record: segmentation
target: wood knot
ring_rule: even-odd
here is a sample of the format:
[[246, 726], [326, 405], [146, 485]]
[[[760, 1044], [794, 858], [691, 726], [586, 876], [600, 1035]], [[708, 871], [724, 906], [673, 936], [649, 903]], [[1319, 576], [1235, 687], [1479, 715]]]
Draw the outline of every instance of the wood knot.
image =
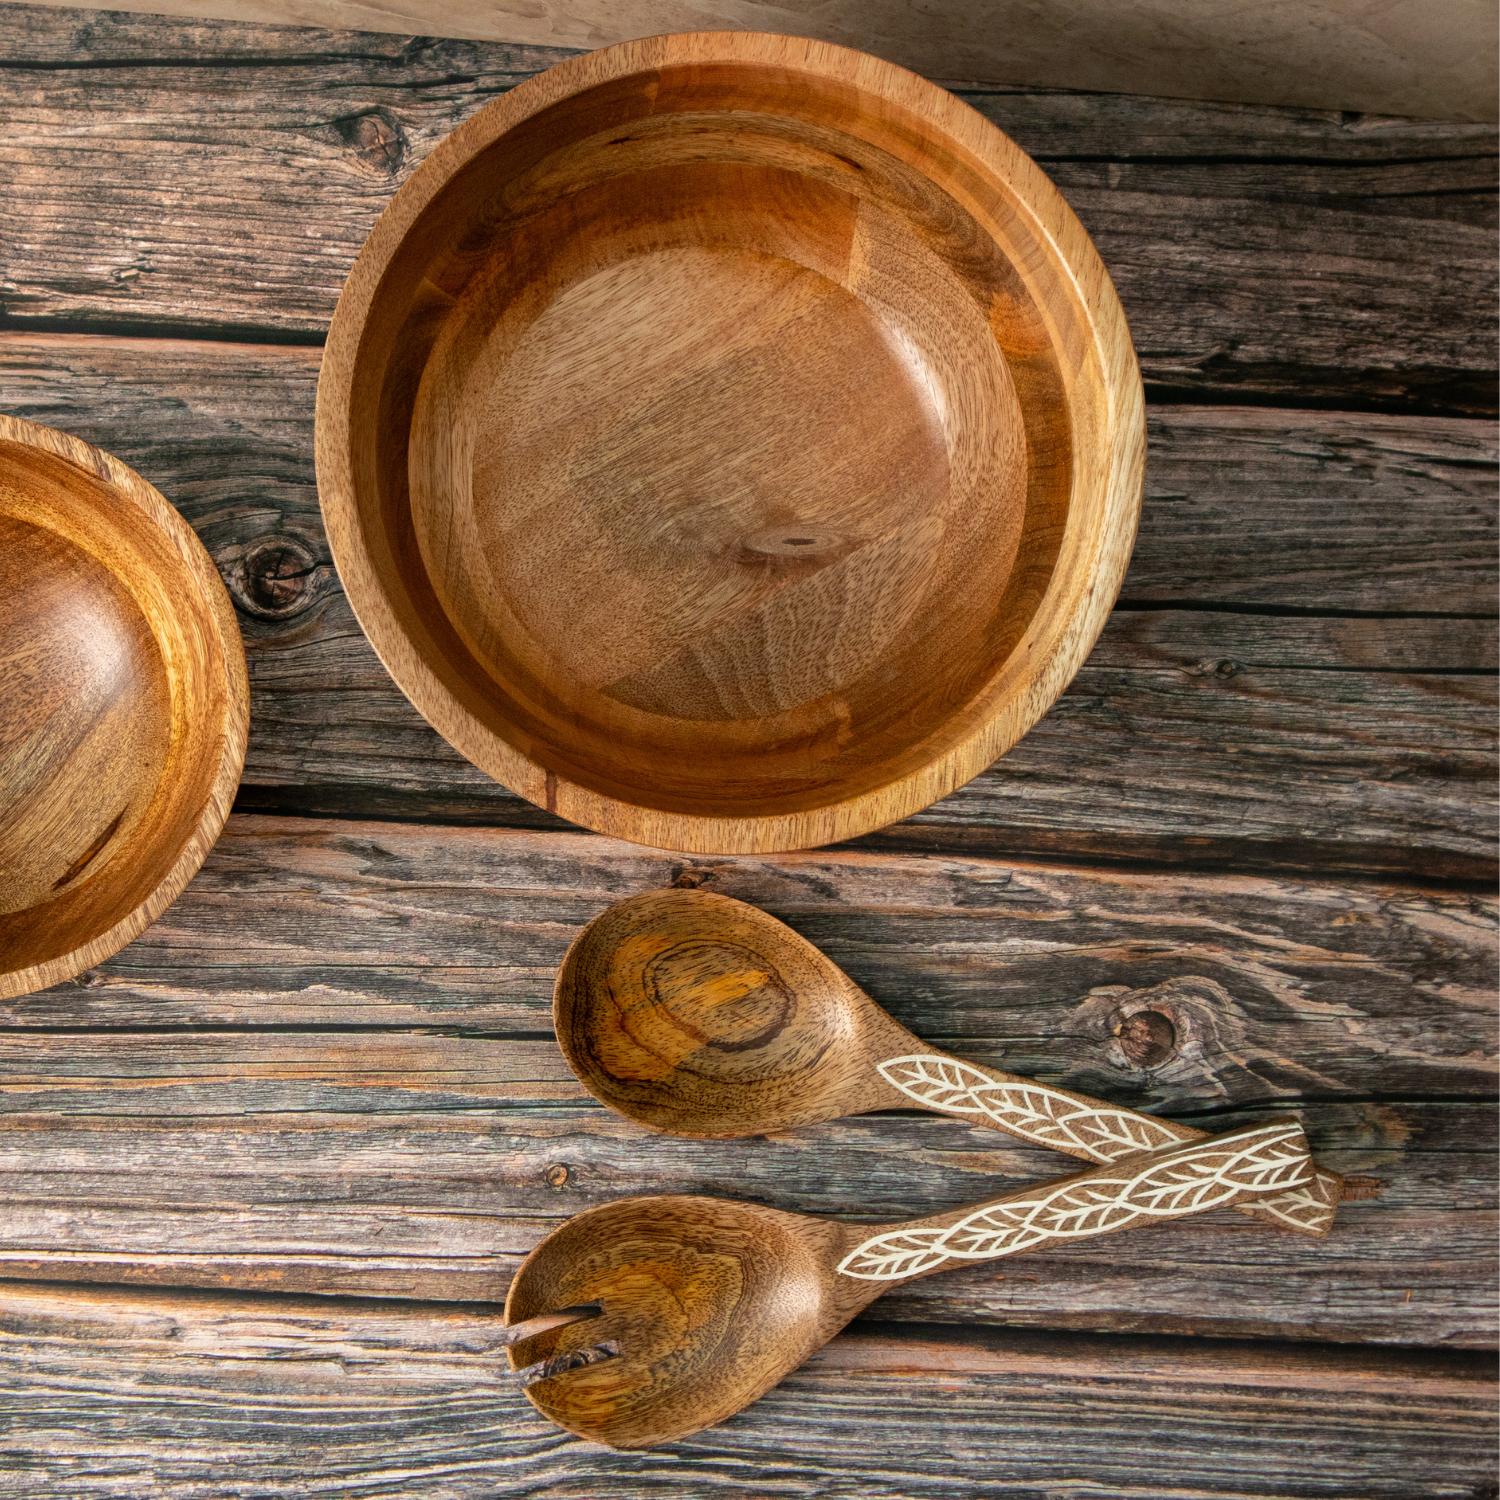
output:
[[1185, 669], [1189, 676], [1201, 678], [1216, 678], [1222, 680], [1232, 679], [1244, 670], [1242, 664], [1230, 659], [1202, 658], [1194, 665]]
[[335, 589], [337, 583], [331, 566], [319, 562], [309, 545], [300, 538], [285, 533], [258, 538], [233, 557], [220, 561], [220, 572], [238, 608], [251, 617], [272, 622], [299, 616]]
[[1161, 1066], [1175, 1051], [1177, 1040], [1176, 1030], [1171, 1020], [1160, 1011], [1145, 1009], [1125, 1017], [1120, 1023], [1116, 1033], [1121, 1050], [1133, 1066], [1144, 1069]]
[[406, 139], [399, 125], [384, 109], [376, 109], [335, 121], [333, 125], [340, 138], [358, 163], [374, 171], [393, 176], [399, 172], [406, 154]]
[[793, 521], [780, 526], [764, 529], [744, 538], [743, 546], [747, 554], [759, 559], [788, 559], [799, 562], [817, 562], [820, 566], [851, 550], [850, 538], [822, 526], [808, 525]]
[[694, 889], [700, 886], [703, 877], [685, 870], [678, 873], [672, 882], [672, 888]]
[[545, 1176], [546, 1183], [553, 1189], [563, 1189], [569, 1182], [569, 1169], [563, 1164], [553, 1164], [546, 1169]]

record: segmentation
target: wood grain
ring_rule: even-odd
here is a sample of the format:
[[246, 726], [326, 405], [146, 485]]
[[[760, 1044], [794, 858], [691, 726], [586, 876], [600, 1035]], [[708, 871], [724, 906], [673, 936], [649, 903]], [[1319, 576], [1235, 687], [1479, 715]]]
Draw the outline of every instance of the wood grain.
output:
[[[1338, 1235], [1322, 1243], [1261, 1234], [1226, 1211], [1163, 1237], [1123, 1236], [1104, 1254], [1074, 1246], [1006, 1276], [961, 1272], [887, 1297], [882, 1318], [1474, 1344], [1489, 1340], [1494, 1202], [1487, 1145], [1493, 1086], [1493, 902], [1457, 893], [1227, 877], [1147, 876], [963, 860], [829, 852], [770, 860], [686, 861], [589, 836], [235, 818], [197, 881], [143, 940], [78, 982], [10, 1003], [0, 1044], [6, 1117], [0, 1251], [11, 1274], [494, 1299], [523, 1253], [572, 1212], [632, 1192], [738, 1193], [779, 1208], [883, 1220], [909, 1212], [914, 1193], [939, 1209], [984, 1197], [994, 1176], [1026, 1180], [1056, 1172], [1054, 1153], [950, 1120], [874, 1115], [788, 1132], [762, 1143], [652, 1138], [585, 1099], [547, 1031], [553, 973], [574, 931], [620, 896], [687, 877], [775, 912], [829, 954], [905, 1026], [957, 1055], [1216, 1130], [1296, 1104], [1320, 1162], [1386, 1184], [1375, 1199], [1341, 1206]], [[1171, 1050], [1148, 1049], [1165, 1022]]]
[[[167, 914], [127, 951], [69, 984], [7, 1003], [1, 1013], [16, 1048], [57, 1028], [282, 1028], [301, 1025], [384, 1030], [435, 1029], [533, 1039], [531, 1049], [569, 1100], [582, 1097], [550, 1039], [553, 976], [582, 925], [622, 897], [682, 881], [762, 907], [809, 939], [905, 1027], [935, 1046], [1059, 1086], [1167, 1112], [1286, 1098], [1490, 1096], [1494, 1074], [1495, 1022], [1486, 1005], [1496, 944], [1490, 895], [1246, 876], [1145, 875], [980, 859], [829, 851], [774, 860], [689, 860], [585, 835], [234, 817], [196, 880]], [[1114, 1043], [1118, 1026], [1138, 1010], [1161, 1010], [1184, 1037], [1169, 1059], [1144, 1069]], [[114, 1036], [73, 1041], [79, 1056], [65, 1068], [81, 1079], [130, 1051]]]
[[[1491, 612], [1495, 585], [1493, 434], [1480, 422], [1159, 406], [1150, 412], [1147, 484], [1140, 537], [1123, 590], [1127, 603], [1194, 604], [1192, 612], [1116, 614], [1072, 691], [1007, 760], [927, 815], [922, 839], [989, 840], [988, 849], [1092, 857], [1131, 850], [1149, 859], [1482, 876], [1490, 864], [1486, 683], [1426, 677], [1490, 664], [1494, 630], [1485, 620], [1269, 617], [1235, 609]], [[246, 780], [271, 807], [488, 821], [523, 819], [526, 806], [465, 763], [412, 713], [372, 654], [338, 591], [316, 507], [310, 453], [315, 351], [15, 333], [0, 338], [0, 392], [10, 409], [65, 427], [121, 453], [169, 493], [203, 536], [234, 591], [249, 652], [255, 709]], [[1104, 748], [1130, 764], [1140, 797], [1079, 806], [1072, 766]], [[1307, 725], [1317, 724], [1314, 759], [1288, 754], [1283, 731], [1307, 745]], [[1246, 776], [1245, 734], [1254, 735], [1254, 776]], [[1423, 703], [1445, 721], [1432, 742]]]
[[809, 847], [866, 833], [929, 805], [1007, 751], [1048, 708], [1092, 645], [1119, 589], [1138, 522], [1145, 439], [1140, 378], [1121, 309], [1096, 251], [1054, 187], [1010, 141], [944, 91], [866, 55], [791, 38], [715, 32], [653, 38], [570, 59], [473, 116], [426, 159], [373, 226], [340, 296], [319, 381], [315, 441], [320, 502], [344, 586], [370, 642], [414, 706], [464, 757], [551, 813], [650, 846], [730, 853]]
[[[770, 1135], [848, 1115], [918, 1106], [1010, 1133], [1099, 1166], [1204, 1138], [1202, 1131], [941, 1053], [901, 1026], [822, 952], [762, 909], [709, 891], [673, 886], [616, 901], [578, 933], [559, 968], [553, 1002], [554, 1033], [571, 1069], [592, 1095], [623, 1117], [674, 1137], [719, 1138]], [[1344, 1190], [1338, 1176], [1322, 1168], [1306, 1178], [1302, 1162], [1283, 1183], [1289, 1194], [1260, 1193], [1239, 1206], [1271, 1229], [1326, 1235]], [[1164, 1013], [1149, 1009], [1121, 1018], [1113, 1034], [1137, 1063], [1162, 1061], [1177, 1043], [1176, 1027]]]
[[[1356, 0], [1326, 0], [1188, 17], [1148, 0], [1121, 5], [1087, 0], [1064, 17], [1031, 11], [1023, 28], [994, 0], [967, 0], [938, 12], [910, 13], [894, 0], [874, 0], [850, 15], [772, 10], [747, 0], [572, 0], [566, 6], [522, 0], [451, 0], [437, 13], [409, 0], [215, 0], [158, 0], [153, 13], [392, 31], [432, 28], [450, 36], [588, 47], [669, 31], [777, 28], [864, 50], [933, 77], [1020, 81], [1027, 84], [1113, 91], [1125, 88], [1181, 97], [1309, 104], [1386, 116], [1494, 120], [1495, 71], [1482, 8], [1468, 5], [1447, 12], [1442, 28], [1431, 28], [1419, 6], [1372, 12]], [[144, 0], [133, 0], [122, 9], [147, 10]]]
[[[507, 1325], [548, 1325], [513, 1342], [507, 1355], [534, 1405], [568, 1432], [619, 1449], [657, 1447], [726, 1421], [772, 1389], [889, 1287], [964, 1266], [1124, 1231], [1157, 1220], [1159, 1227], [1223, 1206], [1318, 1190], [1307, 1142], [1296, 1119], [1281, 1117], [1018, 1188], [978, 1204], [880, 1226], [852, 1225], [721, 1197], [657, 1195], [620, 1199], [571, 1218], [537, 1245], [515, 1274], [506, 1299]], [[554, 1320], [587, 1305], [596, 1315], [561, 1324]]]
[[[1021, 143], [1031, 154], [1046, 153], [1056, 140], [1080, 146], [1085, 154], [1113, 160], [1121, 149], [1121, 127], [1146, 117], [1154, 123], [1148, 139], [1155, 154], [1167, 156], [1242, 156], [1267, 152], [1327, 160], [1452, 158], [1454, 141], [1482, 149], [1495, 139], [1493, 124], [1463, 124], [1419, 110], [1304, 108], [1186, 98], [1169, 90], [1164, 97], [1109, 91], [1038, 90], [1006, 83], [954, 83], [960, 75], [920, 69], [973, 98], [1027, 97], [1036, 113], [1037, 139]], [[509, 40], [485, 43], [476, 52], [467, 42], [376, 31], [268, 24], [231, 15], [203, 24], [207, 8], [193, 10], [200, 23], [170, 22], [177, 35], [185, 28], [205, 61], [304, 62], [310, 39], [325, 42], [328, 61], [350, 56], [370, 61], [431, 63], [425, 83], [441, 79], [444, 64], [459, 76], [473, 72], [477, 60], [507, 54], [538, 70], [573, 53], [573, 47]], [[61, 47], [79, 67], [129, 57], [147, 61], [161, 57], [162, 10], [144, 16], [115, 11], [103, 26], [99, 13], [49, 5], [49, 11], [29, 12], [13, 6], [6, 54], [22, 64], [56, 62]], [[605, 45], [604, 37], [580, 37], [578, 48]], [[714, 29], [705, 25], [663, 29]], [[1314, 141], [1321, 150], [1298, 149]]]
[[111, 456], [55, 429], [0, 415], [0, 754], [0, 995], [23, 994], [70, 977], [129, 943], [173, 900], [199, 866], [229, 812], [245, 751], [249, 699], [243, 652], [229, 600], [205, 550], [176, 510], [146, 481]]
[[[1390, 758], [1391, 731], [1337, 694], [1322, 708], [1351, 757], [1306, 779], [1261, 738], [1247, 801], [1242, 719], [1201, 716], [1256, 682], [1255, 723], [1277, 722], [1265, 672], [1365, 685], [1488, 668], [1494, 593], [1493, 434], [1483, 423], [1352, 413], [1157, 405], [1141, 547], [1097, 662], [1116, 676], [1071, 733], [1090, 733], [1133, 682], [1185, 679], [1165, 720], [1158, 690], [1133, 692], [1122, 749], [1165, 770], [1141, 804], [1083, 803], [1059, 740], [1030, 783], [1054, 788], [1036, 825], [1023, 796], [993, 797], [976, 819], [901, 826], [833, 866], [679, 861], [578, 838], [564, 861], [477, 862], [452, 829], [393, 828], [344, 844], [283, 833], [208, 869], [148, 937], [74, 982], [9, 1005], [7, 1052], [0, 1262], [11, 1274], [469, 1299], [433, 1315], [467, 1352], [449, 1384], [418, 1380], [446, 1333], [406, 1337], [379, 1306], [345, 1343], [324, 1299], [268, 1348], [263, 1300], [153, 1342], [113, 1337], [194, 1298], [113, 1313], [49, 1308], [50, 1352], [27, 1340], [14, 1365], [25, 1412], [0, 1487], [27, 1499], [182, 1483], [209, 1493], [300, 1493], [312, 1475], [381, 1492], [638, 1493], [691, 1478], [706, 1494], [778, 1487], [797, 1493], [1049, 1494], [1080, 1478], [1116, 1493], [1287, 1494], [1489, 1494], [1494, 1443], [1454, 1375], [1474, 1367], [1412, 1344], [1488, 1345], [1494, 1321], [1490, 900], [1430, 882], [1485, 868], [1429, 840], [1484, 840], [1461, 709], [1403, 765]], [[753, 1143], [651, 1142], [565, 1089], [544, 1018], [551, 975], [571, 931], [619, 894], [672, 881], [688, 863], [713, 887], [778, 910], [920, 1034], [955, 1052], [1221, 1129], [1295, 1102], [1319, 1152], [1383, 1188], [1342, 1210], [1341, 1246], [1282, 1241], [1212, 1214], [1117, 1260], [1080, 1246], [1000, 1279], [980, 1267], [890, 1293], [866, 1334], [843, 1336], [808, 1371], [709, 1440], [663, 1456], [604, 1456], [561, 1443], [513, 1392], [502, 1409], [474, 1396], [474, 1361], [490, 1367], [473, 1301], [497, 1298], [526, 1250], [571, 1212], [625, 1193], [744, 1191], [768, 1205], [882, 1220], [907, 1212], [914, 1192], [951, 1207], [1047, 1172], [1054, 1157], [940, 1120], [878, 1114]], [[176, 342], [183, 328], [317, 342], [349, 258], [395, 185], [451, 125], [558, 54], [294, 32], [5, 8], [2, 71], [8, 134], [0, 408], [60, 426], [117, 453], [165, 491], [201, 532], [235, 596], [257, 676], [254, 795], [275, 806], [487, 823], [528, 816], [412, 719], [347, 614], [318, 524], [310, 441], [317, 349]], [[1450, 285], [1490, 297], [1468, 254], [1493, 218], [1493, 130], [1321, 113], [1001, 89], [964, 96], [1046, 164], [1120, 270], [1158, 391], [1323, 405], [1492, 410], [1485, 326], [1431, 290], [1434, 229], [1450, 224], [1459, 262]], [[1071, 858], [1219, 862], [1233, 877], [1139, 875], [1018, 865], [1018, 849]], [[1423, 887], [1329, 880], [1337, 868], [1408, 871]], [[1086, 1328], [1217, 1335], [1212, 1342], [1085, 1338]], [[1158, 260], [1184, 281], [1181, 311], [1148, 284]], [[1204, 1051], [1155, 1064], [1177, 1023]], [[87, 326], [151, 334], [138, 340], [46, 333]], [[1398, 1351], [1313, 1346], [1317, 1339], [1396, 1341]], [[1340, 824], [1319, 810], [1341, 777], [1344, 815]], [[244, 912], [245, 943], [225, 941], [226, 912]], [[148, 190], [163, 161], [178, 185]]]
[[[1145, 506], [1121, 601], [1263, 606], [1283, 611], [1494, 614], [1496, 449], [1493, 424], [1477, 421], [1250, 408], [1149, 405]], [[257, 540], [286, 540], [308, 546], [323, 567], [329, 563], [317, 504], [312, 454], [313, 401], [321, 354], [309, 348], [12, 332], [0, 333], [0, 396], [7, 411], [68, 430], [119, 455], [170, 496], [226, 568]], [[241, 608], [250, 641], [299, 628]], [[1361, 628], [1394, 631], [1436, 628], [1371, 620]], [[305, 615], [324, 595], [301, 598]]]
[[[0, 151], [0, 170], [12, 207], [3, 318], [52, 326], [162, 328], [320, 339], [353, 256], [387, 198], [439, 139], [491, 98], [565, 55], [561, 50], [137, 18], [11, 7], [4, 12], [6, 114], [24, 128]], [[1045, 163], [1093, 235], [1122, 295], [1147, 380], [1175, 390], [1479, 414], [1493, 411], [1494, 333], [1470, 308], [1493, 298], [1489, 189], [1475, 183], [1496, 150], [1490, 128], [1382, 121], [1319, 112], [1000, 90], [963, 96]], [[1384, 183], [1340, 164], [1393, 162]], [[1180, 159], [1240, 157], [1215, 167]], [[151, 163], [171, 159], [165, 184]], [[1428, 163], [1414, 185], [1411, 161]]]
[[[1348, 1351], [1277, 1345], [992, 1331], [968, 1337], [938, 1330], [842, 1334], [778, 1390], [713, 1434], [656, 1453], [611, 1454], [559, 1437], [501, 1370], [504, 1331], [498, 1306], [447, 1307], [362, 1301], [10, 1286], [0, 1302], [0, 1381], [11, 1415], [0, 1494], [38, 1500], [188, 1485], [208, 1500], [254, 1491], [273, 1500], [303, 1494], [310, 1483], [380, 1495], [554, 1494], [647, 1493], [667, 1485], [715, 1499], [744, 1494], [747, 1476], [773, 1471], [779, 1491], [799, 1498], [853, 1485], [866, 1495], [972, 1497], [976, 1483], [1019, 1500], [1042, 1500], [1064, 1483], [1150, 1500], [1166, 1489], [1211, 1500], [1244, 1496], [1248, 1468], [1260, 1494], [1358, 1493], [1376, 1500], [1406, 1500], [1415, 1463], [1433, 1500], [1473, 1500], [1492, 1469], [1493, 1372], [1483, 1357], [1432, 1351]], [[129, 1401], [129, 1429], [112, 1421]]]
[[[232, 1086], [232, 1040], [212, 1074], [203, 1068], [196, 1108], [156, 1115], [150, 1090], [121, 1088], [115, 1113], [16, 1112], [4, 1116], [0, 1274], [11, 1277], [485, 1301], [501, 1298], [519, 1262], [551, 1230], [579, 1211], [638, 1193], [731, 1194], [772, 1207], [873, 1223], [907, 1216], [917, 1196], [938, 1212], [1055, 1174], [1056, 1154], [943, 1120], [866, 1116], [745, 1144], [651, 1138], [598, 1109], [506, 1100], [494, 1085], [471, 1099], [360, 1096], [334, 1047], [303, 1046], [304, 1086]], [[883, 1320], [1485, 1348], [1493, 1347], [1496, 1212], [1491, 1153], [1493, 1105], [1398, 1103], [1300, 1106], [1316, 1157], [1352, 1178], [1379, 1181], [1375, 1199], [1341, 1204], [1335, 1233], [1325, 1241], [1265, 1233], [1229, 1209], [1163, 1231], [1143, 1230], [1099, 1246], [1077, 1244], [1006, 1267], [978, 1267], [896, 1290], [881, 1301]], [[1216, 1130], [1265, 1118], [1254, 1110], [1190, 1117]], [[405, 1053], [419, 1079], [435, 1048], [409, 1047]], [[171, 1079], [154, 1089], [163, 1109], [173, 1108]]]

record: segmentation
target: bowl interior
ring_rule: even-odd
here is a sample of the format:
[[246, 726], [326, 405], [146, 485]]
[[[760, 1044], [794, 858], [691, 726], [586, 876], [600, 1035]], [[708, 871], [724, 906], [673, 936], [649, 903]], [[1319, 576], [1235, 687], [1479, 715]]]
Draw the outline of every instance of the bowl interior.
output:
[[53, 963], [99, 940], [147, 903], [172, 870], [198, 825], [223, 759], [227, 702], [224, 657], [215, 620], [195, 578], [169, 540], [139, 506], [108, 482], [55, 454], [14, 442], [0, 441], [0, 762], [0, 977]]
[[1044, 239], [1025, 210], [986, 181], [966, 155], [892, 103], [843, 85], [746, 63], [669, 68], [609, 80], [553, 103], [473, 154], [432, 199], [396, 250], [364, 323], [348, 418], [364, 545], [404, 638], [442, 689], [481, 728], [554, 776], [630, 805], [718, 818], [789, 814], [866, 793], [930, 764], [994, 713], [999, 675], [1032, 621], [1059, 554], [1073, 479], [1074, 368], [1088, 344], [1072, 304], [1042, 305]]

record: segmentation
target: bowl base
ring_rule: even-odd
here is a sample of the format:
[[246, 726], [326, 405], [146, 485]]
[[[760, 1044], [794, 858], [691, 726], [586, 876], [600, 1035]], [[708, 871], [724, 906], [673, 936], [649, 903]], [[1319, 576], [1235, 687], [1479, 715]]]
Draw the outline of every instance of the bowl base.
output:
[[[963, 698], [997, 661], [988, 634], [1001, 608], [1023, 528], [1028, 481], [1026, 427], [1012, 381], [974, 288], [897, 194], [847, 190], [826, 178], [852, 175], [845, 157], [824, 155], [805, 173], [745, 159], [785, 149], [779, 130], [743, 124], [723, 145], [735, 161], [709, 162], [703, 129], [679, 118], [637, 143], [651, 170], [625, 172], [618, 141], [591, 186], [537, 216], [457, 297], [426, 362], [412, 417], [409, 474], [413, 530], [435, 598], [495, 696], [524, 706], [563, 774], [584, 784], [618, 776], [624, 748], [655, 795], [781, 797], [890, 754], [889, 733], [909, 733], [912, 705], [938, 693]], [[694, 160], [665, 161], [690, 146]]]
[[121, 583], [77, 545], [52, 531], [0, 511], [0, 695], [7, 705], [0, 754], [6, 769], [0, 788], [0, 914], [43, 906], [102, 872], [129, 838], [149, 806], [165, 767], [171, 724], [170, 693], [160, 652], [144, 615]]

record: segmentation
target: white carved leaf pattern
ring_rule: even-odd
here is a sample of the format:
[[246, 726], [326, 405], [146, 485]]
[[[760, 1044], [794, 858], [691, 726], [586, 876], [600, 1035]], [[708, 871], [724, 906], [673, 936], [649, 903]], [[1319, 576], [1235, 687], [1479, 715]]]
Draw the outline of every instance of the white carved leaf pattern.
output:
[[1065, 1093], [1026, 1081], [1003, 1082], [992, 1079], [972, 1065], [935, 1055], [912, 1055], [892, 1059], [877, 1065], [882, 1078], [921, 1104], [951, 1114], [982, 1114], [996, 1124], [1028, 1140], [1102, 1163], [1177, 1143], [1178, 1137], [1168, 1128], [1146, 1115], [1083, 1104]]
[[839, 1272], [861, 1280], [897, 1280], [934, 1267], [946, 1259], [986, 1259], [1016, 1253], [1042, 1241], [1088, 1237], [1127, 1225], [1134, 1220], [1181, 1216], [1214, 1207], [1270, 1176], [1274, 1183], [1313, 1171], [1300, 1127], [1290, 1124], [1266, 1128], [1230, 1139], [1210, 1138], [1163, 1161], [1136, 1160], [1118, 1174], [1095, 1174], [1081, 1181], [1067, 1182], [973, 1212], [945, 1229], [902, 1229], [871, 1237], [845, 1257]]
[[[839, 1270], [861, 1279], [895, 1280], [911, 1276], [939, 1264], [948, 1258], [948, 1251], [936, 1248], [936, 1242], [944, 1238], [945, 1230], [935, 1229], [892, 1233], [871, 1241], [847, 1258]], [[853, 1264], [859, 1269], [848, 1269]]]
[[1338, 1201], [1334, 1193], [1331, 1179], [1320, 1173], [1312, 1182], [1273, 1196], [1268, 1196], [1243, 1207], [1282, 1226], [1299, 1232], [1321, 1236], [1326, 1235], [1333, 1225]]
[[[1063, 1093], [1026, 1081], [999, 1082], [968, 1063], [938, 1055], [914, 1053], [877, 1064], [881, 1077], [920, 1104], [954, 1115], [983, 1115], [994, 1124], [1022, 1138], [1102, 1164], [1147, 1151], [1178, 1145], [1180, 1138], [1158, 1120], [1132, 1111], [1085, 1105]], [[1305, 1233], [1324, 1234], [1331, 1227], [1335, 1205], [1331, 1202], [1316, 1203], [1290, 1194], [1285, 1198], [1268, 1199], [1254, 1206], [1275, 1221]]]

